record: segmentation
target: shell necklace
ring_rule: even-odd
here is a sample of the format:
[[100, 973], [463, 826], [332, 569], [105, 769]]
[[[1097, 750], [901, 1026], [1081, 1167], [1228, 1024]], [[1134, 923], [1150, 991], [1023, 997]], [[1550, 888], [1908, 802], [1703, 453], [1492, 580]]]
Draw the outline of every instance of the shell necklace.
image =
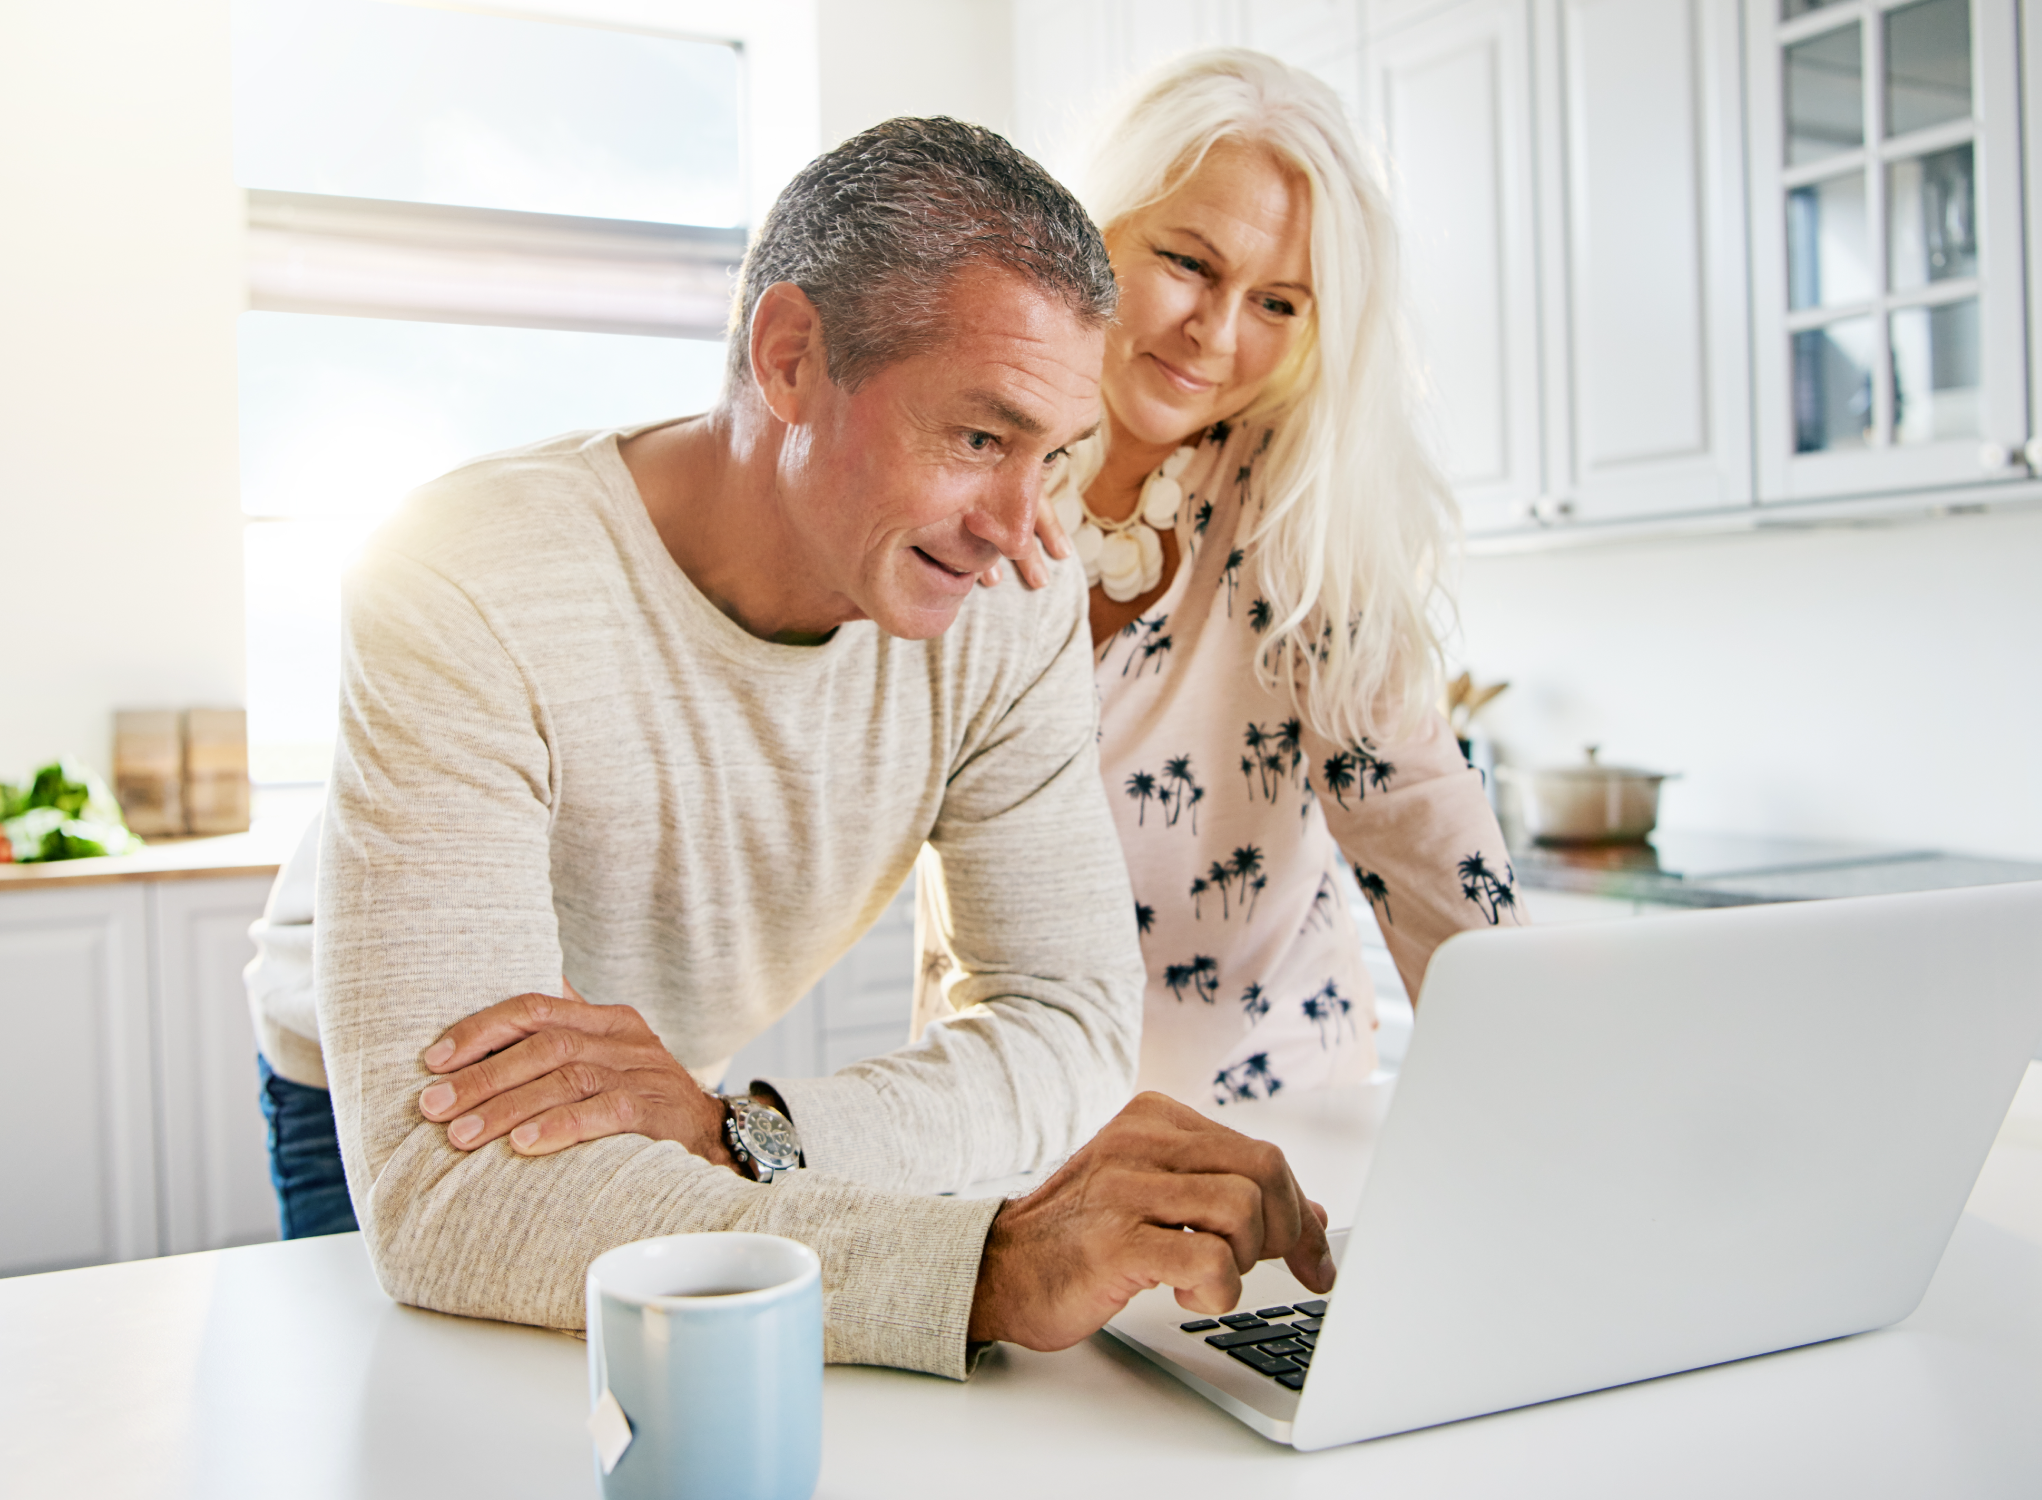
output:
[[1075, 484], [1055, 502], [1055, 509], [1085, 570], [1088, 586], [1102, 586], [1109, 601], [1127, 602], [1154, 588], [1161, 580], [1163, 553], [1159, 531], [1174, 528], [1183, 497], [1179, 477], [1195, 455], [1195, 445], [1179, 446], [1145, 482], [1137, 505], [1128, 517], [1114, 522], [1097, 516]]

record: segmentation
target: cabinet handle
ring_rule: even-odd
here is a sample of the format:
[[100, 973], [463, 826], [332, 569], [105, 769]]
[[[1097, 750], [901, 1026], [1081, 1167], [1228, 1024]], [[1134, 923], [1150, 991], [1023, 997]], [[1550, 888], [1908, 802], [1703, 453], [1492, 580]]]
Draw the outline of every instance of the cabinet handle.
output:
[[2042, 474], [2042, 435], [2028, 440], [2021, 451], [2029, 468], [2036, 473]]
[[1536, 498], [1530, 505], [1531, 517], [1543, 525], [1552, 525], [1565, 523], [1575, 519], [1575, 501], [1571, 497], [1543, 495]]
[[2004, 444], [1989, 441], [1982, 444], [1979, 450], [1980, 467], [1991, 474], [2023, 465], [2027, 458], [2024, 450]]

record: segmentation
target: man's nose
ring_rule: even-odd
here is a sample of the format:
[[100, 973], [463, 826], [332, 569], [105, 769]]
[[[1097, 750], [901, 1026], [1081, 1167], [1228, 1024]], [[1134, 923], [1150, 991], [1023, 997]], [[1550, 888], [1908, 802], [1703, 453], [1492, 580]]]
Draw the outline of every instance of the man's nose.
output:
[[1010, 559], [1023, 553], [1034, 531], [1037, 508], [1046, 474], [1040, 464], [1020, 463], [1003, 467], [991, 477], [988, 489], [966, 517], [966, 528]]

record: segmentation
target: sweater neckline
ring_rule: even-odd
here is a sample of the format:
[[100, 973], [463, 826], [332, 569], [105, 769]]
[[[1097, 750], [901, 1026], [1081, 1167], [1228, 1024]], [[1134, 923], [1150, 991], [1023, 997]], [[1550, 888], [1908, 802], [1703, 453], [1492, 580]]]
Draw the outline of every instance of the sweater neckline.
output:
[[688, 635], [704, 640], [736, 664], [754, 670], [803, 673], [831, 666], [872, 628], [869, 621], [852, 621], [838, 627], [826, 641], [811, 645], [795, 645], [766, 640], [751, 634], [714, 604], [675, 561], [660, 538], [621, 451], [621, 442], [688, 418], [684, 416], [595, 433], [584, 448], [584, 454], [618, 520], [620, 533], [638, 565], [657, 585], [662, 600]]

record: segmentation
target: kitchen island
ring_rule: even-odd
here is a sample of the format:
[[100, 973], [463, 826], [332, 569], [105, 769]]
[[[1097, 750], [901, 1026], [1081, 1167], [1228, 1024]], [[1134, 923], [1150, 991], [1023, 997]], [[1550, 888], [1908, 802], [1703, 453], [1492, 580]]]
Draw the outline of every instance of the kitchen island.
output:
[[[822, 1498], [1038, 1497], [1046, 1493], [1421, 1497], [1808, 1497], [2032, 1496], [2042, 1491], [2042, 1067], [2032, 1067], [1925, 1299], [1914, 1315], [1886, 1330], [1326, 1452], [1301, 1455], [1265, 1441], [1102, 1335], [1056, 1355], [997, 1347], [967, 1384], [885, 1370], [834, 1366], [825, 1375]], [[72, 1493], [132, 1500], [227, 1500], [288, 1494], [305, 1500], [595, 1497], [584, 1345], [567, 1335], [397, 1307], [377, 1289], [357, 1234], [0, 1281], [0, 1489], [27, 1497]], [[1344, 1222], [1389, 1088], [1380, 1086], [1236, 1106], [1229, 1119], [1286, 1146], [1306, 1188]]]

